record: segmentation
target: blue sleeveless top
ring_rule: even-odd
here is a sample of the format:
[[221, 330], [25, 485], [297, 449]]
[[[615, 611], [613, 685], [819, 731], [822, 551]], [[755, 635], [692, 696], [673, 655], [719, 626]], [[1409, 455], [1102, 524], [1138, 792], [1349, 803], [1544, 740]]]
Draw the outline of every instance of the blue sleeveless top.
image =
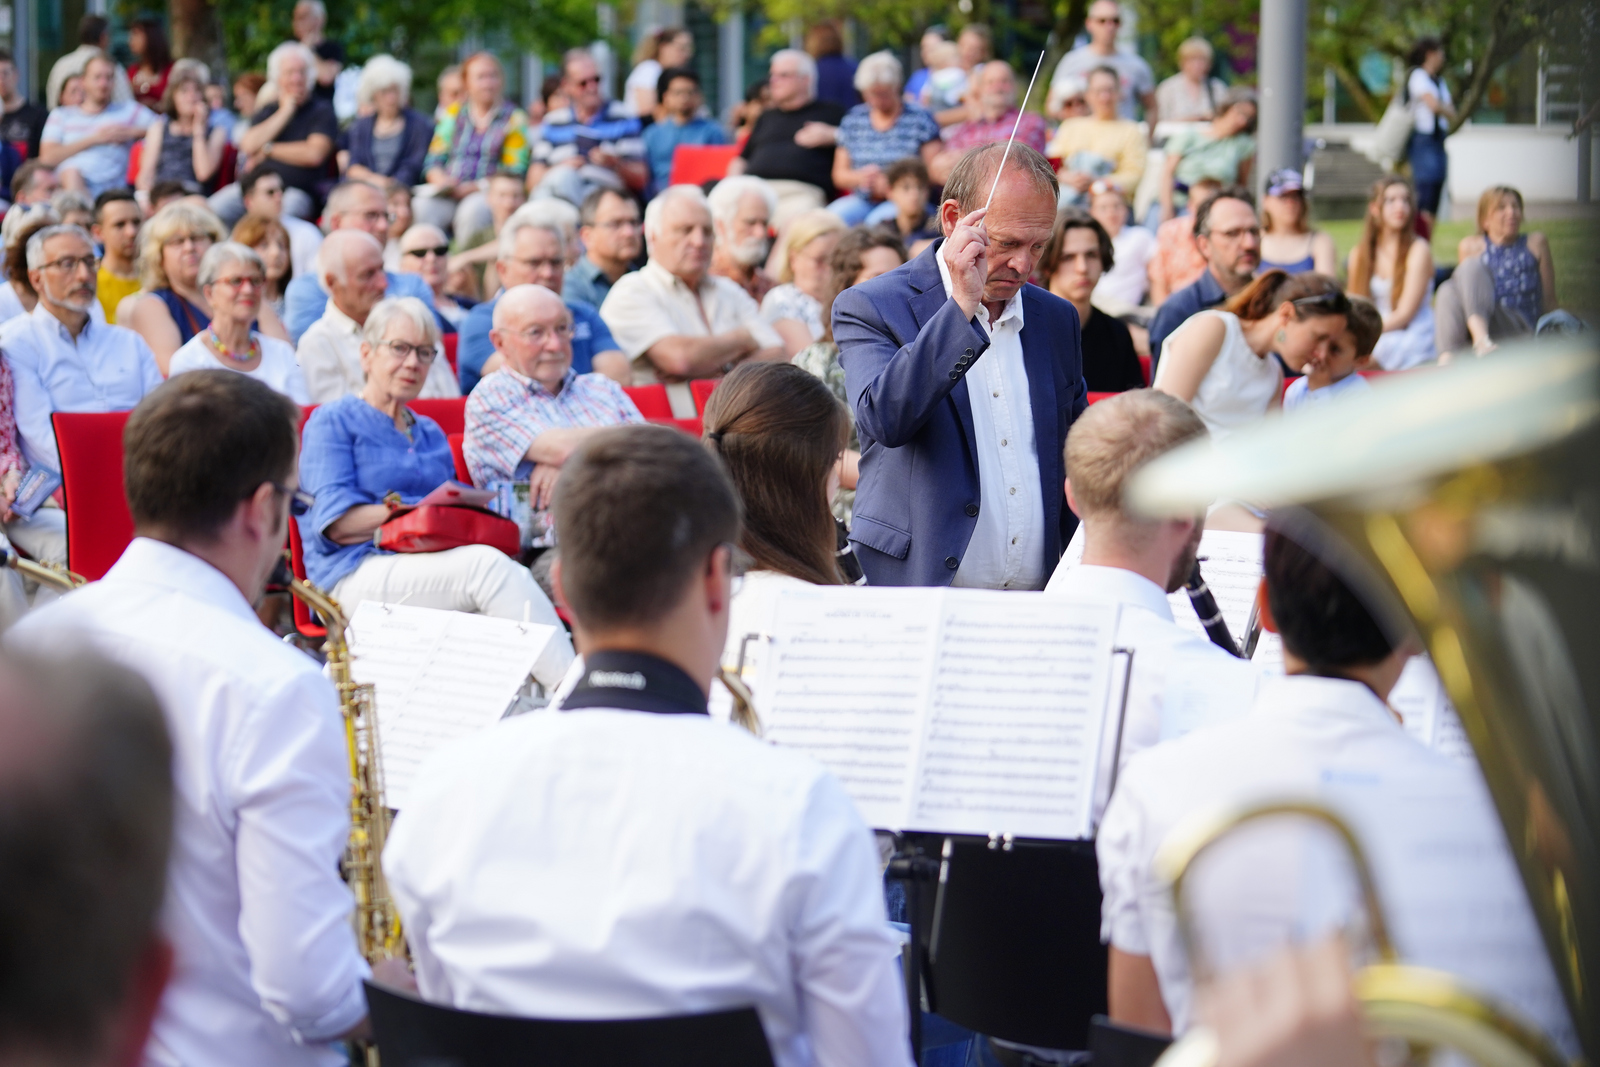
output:
[[1308, 255], [1297, 261], [1281, 263], [1268, 261], [1263, 259], [1260, 264], [1261, 271], [1280, 269], [1291, 275], [1312, 271], [1315, 267], [1314, 256]]
[[169, 287], [150, 291], [150, 295], [160, 299], [167, 308], [180, 334], [181, 342], [187, 343], [210, 322], [210, 316]]
[[1482, 260], [1493, 278], [1496, 298], [1498, 302], [1520, 312], [1530, 329], [1538, 323], [1542, 299], [1542, 281], [1540, 276], [1538, 257], [1527, 248], [1527, 234], [1519, 234], [1510, 245], [1501, 246], [1486, 238]]

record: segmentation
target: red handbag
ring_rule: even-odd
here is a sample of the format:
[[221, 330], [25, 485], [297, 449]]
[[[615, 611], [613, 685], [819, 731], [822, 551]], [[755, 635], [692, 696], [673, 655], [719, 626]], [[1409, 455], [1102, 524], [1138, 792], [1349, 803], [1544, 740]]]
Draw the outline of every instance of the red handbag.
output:
[[374, 543], [380, 549], [401, 553], [422, 553], [442, 551], [465, 545], [484, 544], [498, 549], [512, 558], [518, 558], [521, 548], [521, 530], [514, 521], [479, 508], [450, 505], [426, 505], [398, 511], [375, 531]]

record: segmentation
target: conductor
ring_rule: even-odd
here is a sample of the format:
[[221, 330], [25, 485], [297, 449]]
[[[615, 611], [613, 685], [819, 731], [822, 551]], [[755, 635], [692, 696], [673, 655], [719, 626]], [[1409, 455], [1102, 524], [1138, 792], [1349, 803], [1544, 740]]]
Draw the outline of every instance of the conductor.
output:
[[838, 294], [832, 322], [863, 448], [851, 536], [868, 581], [876, 585], [1042, 590], [1076, 524], [1063, 495], [1062, 453], [1070, 425], [1087, 406], [1078, 315], [1071, 304], [1027, 282], [1055, 224], [1058, 184], [1046, 158], [1024, 145], [1007, 146], [995, 142], [969, 151], [953, 168], [938, 212], [943, 238], [907, 265]]

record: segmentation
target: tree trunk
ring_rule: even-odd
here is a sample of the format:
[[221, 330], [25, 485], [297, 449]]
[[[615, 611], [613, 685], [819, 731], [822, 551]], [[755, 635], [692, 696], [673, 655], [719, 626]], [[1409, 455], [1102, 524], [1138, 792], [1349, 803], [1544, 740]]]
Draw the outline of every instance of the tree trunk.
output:
[[1374, 99], [1359, 78], [1341, 63], [1329, 63], [1338, 82], [1344, 86], [1354, 101], [1368, 120], [1375, 122], [1380, 121], [1382, 113]]
[[168, 0], [173, 56], [197, 59], [206, 64], [214, 79], [227, 80], [229, 74], [225, 49], [220, 26], [213, 0]]

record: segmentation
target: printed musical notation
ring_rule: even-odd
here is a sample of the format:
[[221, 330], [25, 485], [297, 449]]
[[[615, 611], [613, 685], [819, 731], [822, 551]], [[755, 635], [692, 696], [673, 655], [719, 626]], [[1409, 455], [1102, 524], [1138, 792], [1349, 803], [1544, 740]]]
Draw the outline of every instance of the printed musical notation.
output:
[[351, 618], [349, 635], [354, 680], [374, 685], [388, 806], [403, 809], [416, 769], [427, 756], [452, 740], [488, 726], [502, 716], [556, 633], [556, 627], [462, 613], [368, 601], [361, 604]]
[[757, 686], [763, 694], [768, 736], [773, 742], [804, 749], [831, 768], [855, 799], [865, 819], [875, 827], [1064, 838], [1087, 836], [1103, 725], [1116, 608], [1030, 594], [938, 589], [818, 590], [785, 591], [775, 614], [773, 655]]

